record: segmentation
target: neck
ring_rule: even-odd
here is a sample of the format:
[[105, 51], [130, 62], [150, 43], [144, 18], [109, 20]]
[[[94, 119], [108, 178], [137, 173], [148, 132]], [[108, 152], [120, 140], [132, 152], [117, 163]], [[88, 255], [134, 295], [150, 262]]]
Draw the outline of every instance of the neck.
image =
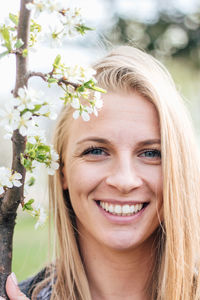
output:
[[149, 300], [150, 296], [148, 294], [148, 282], [152, 273], [153, 265], [155, 258], [152, 244], [155, 240], [155, 236], [150, 237], [148, 241], [143, 245], [134, 249], [130, 249], [125, 251], [111, 249], [105, 246], [99, 245], [97, 241], [90, 236], [80, 234], [80, 249], [87, 275], [92, 297], [93, 300], [128, 300], [132, 299], [137, 300]]

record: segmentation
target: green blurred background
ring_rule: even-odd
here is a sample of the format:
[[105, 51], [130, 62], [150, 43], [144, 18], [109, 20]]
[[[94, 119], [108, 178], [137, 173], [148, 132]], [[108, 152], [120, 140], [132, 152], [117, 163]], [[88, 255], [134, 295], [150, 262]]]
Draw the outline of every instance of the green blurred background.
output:
[[12, 268], [16, 275], [19, 281], [20, 281], [29, 277], [36, 273], [48, 263], [49, 248], [48, 233], [48, 224], [45, 224], [43, 228], [34, 229], [35, 221], [31, 216], [19, 215], [17, 219], [17, 223], [15, 228], [14, 241], [13, 257]]
[[[76, 0], [77, 6], [84, 7], [87, 25], [97, 29], [90, 32], [82, 39], [71, 40], [61, 49], [56, 49], [55, 54], [62, 52], [62, 56], [66, 54], [67, 59], [79, 62], [80, 57], [88, 63], [89, 63], [100, 57], [110, 48], [117, 45], [124, 44], [135, 45], [145, 50], [163, 62], [170, 71], [176, 83], [178, 89], [183, 96], [188, 108], [191, 113], [198, 140], [200, 145], [200, 41], [200, 4], [199, 0], [139, 0], [84, 0], [86, 1]], [[35, 220], [20, 211], [17, 221], [14, 238], [13, 269], [19, 280], [26, 278], [40, 270], [48, 260], [48, 225], [41, 229], [34, 230]], [[38, 177], [38, 184], [30, 197], [42, 199], [47, 208], [47, 201], [46, 184], [47, 186], [46, 174], [41, 172]], [[0, 165], [5, 165], [5, 161], [10, 166], [11, 148], [10, 143], [3, 140], [4, 131], [0, 128], [0, 134], [2, 134], [2, 141], [0, 149]], [[44, 64], [48, 59], [52, 60], [55, 56], [54, 52], [48, 52], [46, 48], [41, 57], [35, 59], [33, 63], [36, 70], [48, 70]], [[11, 87], [6, 89], [10, 92], [13, 87], [14, 80], [12, 78], [14, 71], [9, 71], [7, 77], [4, 72], [2, 80], [6, 83], [2, 85], [0, 97], [1, 105], [5, 102], [9, 95], [3, 91], [3, 87], [10, 83]], [[45, 123], [45, 127], [49, 129], [49, 139], [50, 137], [53, 124]], [[12, 59], [5, 61], [7, 70]], [[10, 3], [10, 8], [14, 4], [13, 0], [7, 0], [6, 3]], [[1, 60], [0, 62], [0, 69], [3, 69]], [[55, 96], [56, 92], [52, 91], [50, 92]], [[36, 82], [36, 86], [41, 83]]]

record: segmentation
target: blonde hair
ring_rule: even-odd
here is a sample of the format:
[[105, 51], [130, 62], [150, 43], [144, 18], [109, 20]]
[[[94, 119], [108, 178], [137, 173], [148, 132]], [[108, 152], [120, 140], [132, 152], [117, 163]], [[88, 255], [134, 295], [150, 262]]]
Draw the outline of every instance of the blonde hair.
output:
[[[199, 272], [200, 238], [200, 167], [198, 151], [190, 120], [182, 100], [176, 89], [171, 77], [165, 68], [154, 58], [140, 50], [129, 46], [123, 46], [115, 49], [101, 60], [94, 66], [98, 85], [110, 91], [120, 91], [136, 90], [154, 104], [158, 112], [160, 123], [163, 181], [163, 208], [164, 220], [159, 231], [159, 246], [157, 251], [156, 266], [151, 279], [151, 299], [156, 300], [200, 300], [200, 276]], [[51, 299], [71, 299], [90, 300], [91, 298], [87, 279], [79, 251], [76, 235], [75, 220], [68, 195], [64, 195], [62, 187], [62, 174], [60, 169], [54, 177], [50, 178], [51, 206], [54, 212], [54, 217], [58, 241], [56, 268], [56, 279]], [[67, 138], [72, 118], [71, 109], [64, 108], [60, 116], [55, 132], [54, 145], [60, 156], [62, 165], [67, 144]]]

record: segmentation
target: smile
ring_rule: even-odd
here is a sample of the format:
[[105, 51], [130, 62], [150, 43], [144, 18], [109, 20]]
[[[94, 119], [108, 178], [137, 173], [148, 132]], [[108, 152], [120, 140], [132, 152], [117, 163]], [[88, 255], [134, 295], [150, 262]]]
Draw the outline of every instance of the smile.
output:
[[111, 204], [107, 202], [104, 201], [100, 201], [99, 204], [106, 212], [108, 212], [113, 215], [122, 216], [131, 216], [135, 214], [141, 210], [142, 210], [143, 206], [144, 206], [143, 203], [131, 205], [129, 204], [119, 205], [121, 204]]

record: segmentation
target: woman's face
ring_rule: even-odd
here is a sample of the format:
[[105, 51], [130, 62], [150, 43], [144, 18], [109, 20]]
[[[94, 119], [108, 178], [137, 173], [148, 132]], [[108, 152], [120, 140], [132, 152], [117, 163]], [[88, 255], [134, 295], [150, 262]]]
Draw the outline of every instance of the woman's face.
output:
[[63, 168], [63, 188], [69, 190], [70, 197], [72, 206], [76, 215], [77, 226], [81, 236], [102, 246], [119, 250], [132, 249], [144, 245], [150, 240], [159, 224], [162, 206], [162, 183], [159, 122], [155, 106], [135, 91], [128, 94], [108, 93], [103, 96], [104, 105], [98, 117], [93, 116], [89, 122], [84, 122], [81, 118], [72, 121]]

